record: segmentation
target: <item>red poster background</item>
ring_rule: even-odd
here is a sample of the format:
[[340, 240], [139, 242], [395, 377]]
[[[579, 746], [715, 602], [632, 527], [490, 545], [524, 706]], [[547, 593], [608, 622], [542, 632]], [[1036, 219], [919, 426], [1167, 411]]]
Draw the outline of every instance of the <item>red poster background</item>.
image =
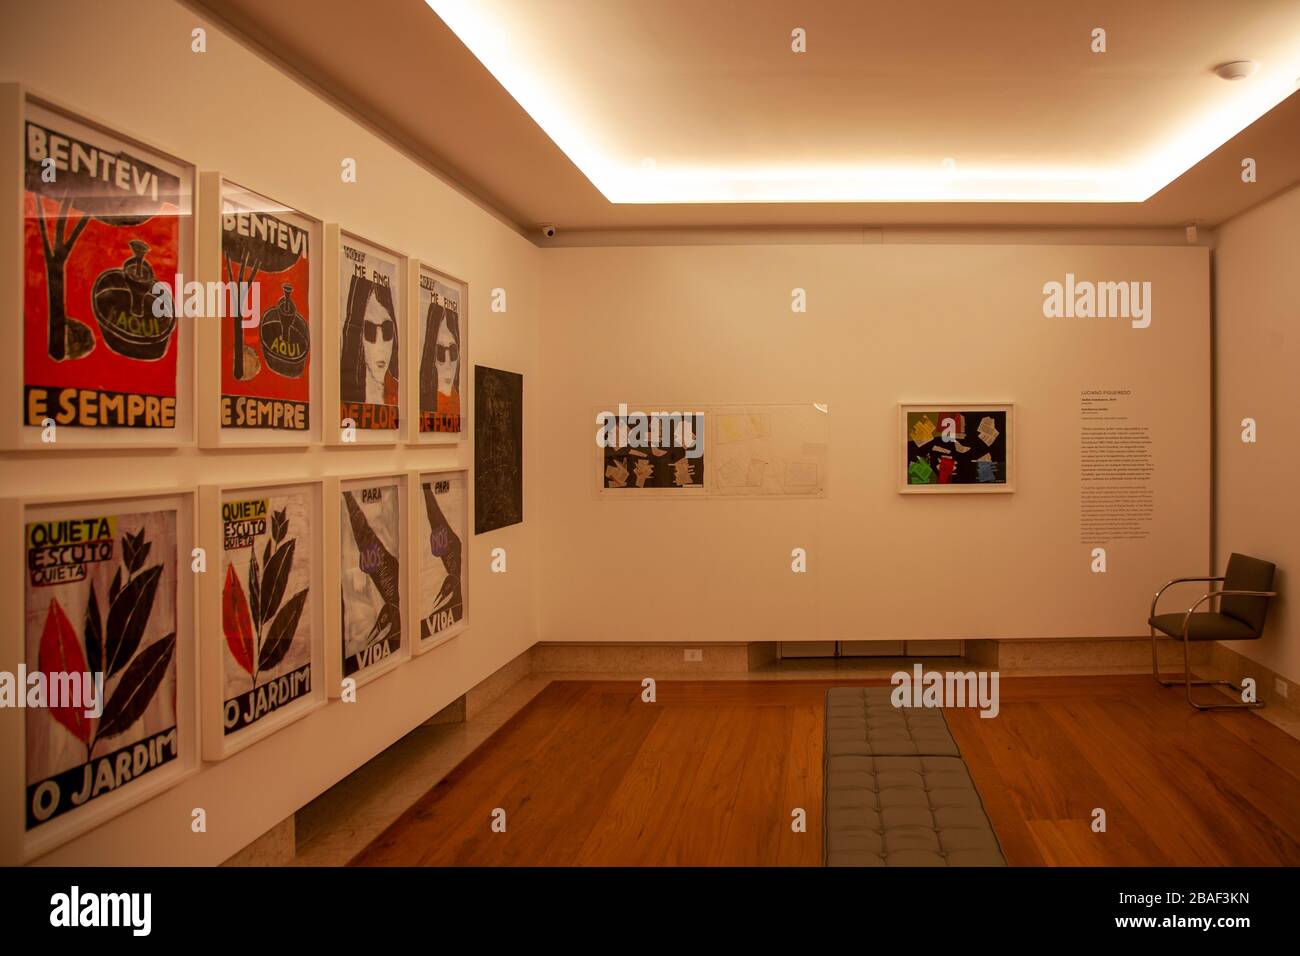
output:
[[[176, 388], [178, 337], [184, 333], [184, 320], [179, 318], [164, 355], [153, 361], [130, 358], [112, 351], [105, 342], [94, 316], [91, 298], [93, 284], [102, 271], [119, 268], [133, 255], [128, 242], [137, 238], [150, 246], [145, 258], [153, 268], [156, 279], [173, 289], [179, 261], [179, 209], [164, 203], [164, 213], [135, 226], [115, 226], [94, 218], [86, 225], [67, 260], [65, 271], [65, 306], [67, 317], [79, 320], [93, 331], [96, 347], [84, 358], [55, 361], [48, 355], [48, 296], [45, 258], [40, 234], [41, 222], [36, 217], [36, 194], [24, 191], [24, 381], [31, 386], [88, 388], [175, 398]], [[58, 202], [42, 198], [46, 232], [52, 241], [59, 208]], [[74, 205], [64, 230], [67, 234], [79, 221], [81, 213]]]
[[[258, 375], [243, 382], [233, 376], [233, 352], [235, 331], [230, 317], [222, 320], [221, 371], [222, 395], [291, 400], [306, 403], [310, 401], [311, 355], [299, 379], [283, 376], [268, 367], [263, 354], [260, 337], [260, 326], [241, 329], [244, 344], [257, 354], [261, 365]], [[310, 266], [308, 258], [302, 257], [289, 269], [280, 273], [259, 272], [253, 283], [259, 287], [260, 313], [264, 313], [283, 297], [282, 284], [293, 285], [291, 299], [310, 329], [312, 321], [309, 292]], [[238, 277], [239, 263], [235, 262], [230, 272], [226, 271], [230, 260], [222, 256], [222, 282], [233, 281]]]

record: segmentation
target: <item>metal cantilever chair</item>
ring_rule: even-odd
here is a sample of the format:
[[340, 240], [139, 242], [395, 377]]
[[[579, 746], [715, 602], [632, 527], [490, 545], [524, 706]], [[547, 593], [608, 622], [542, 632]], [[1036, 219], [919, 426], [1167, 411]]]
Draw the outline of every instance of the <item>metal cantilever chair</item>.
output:
[[[1226, 680], [1193, 679], [1190, 669], [1190, 641], [1229, 641], [1258, 639], [1262, 634], [1270, 598], [1277, 596], [1273, 588], [1275, 564], [1233, 552], [1229, 559], [1225, 575], [1217, 577], [1193, 577], [1173, 579], [1160, 588], [1153, 599], [1148, 622], [1151, 636], [1153, 677], [1163, 686], [1185, 685], [1188, 704], [1199, 710], [1249, 708], [1263, 707], [1263, 702], [1242, 702], [1202, 703], [1193, 698], [1192, 686], [1219, 685], [1231, 687], [1240, 693], [1244, 689]], [[1156, 606], [1163, 592], [1173, 585], [1187, 582], [1223, 582], [1223, 589], [1204, 592], [1184, 613], [1156, 614]], [[1182, 641], [1184, 652], [1184, 674], [1182, 679], [1165, 679], [1159, 672], [1156, 648], [1157, 631], [1173, 639]], [[1219, 611], [1197, 611], [1199, 607], [1217, 596], [1220, 600]]]

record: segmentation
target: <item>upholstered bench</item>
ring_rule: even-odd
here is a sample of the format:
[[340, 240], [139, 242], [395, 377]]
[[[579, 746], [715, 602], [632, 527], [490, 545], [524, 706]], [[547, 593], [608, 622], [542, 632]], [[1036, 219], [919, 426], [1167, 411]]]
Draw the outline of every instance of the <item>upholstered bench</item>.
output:
[[893, 707], [888, 687], [876, 688], [833, 688], [827, 692], [824, 764], [824, 862], [829, 866], [1003, 866], [1006, 862], [981, 801], [940, 709]]

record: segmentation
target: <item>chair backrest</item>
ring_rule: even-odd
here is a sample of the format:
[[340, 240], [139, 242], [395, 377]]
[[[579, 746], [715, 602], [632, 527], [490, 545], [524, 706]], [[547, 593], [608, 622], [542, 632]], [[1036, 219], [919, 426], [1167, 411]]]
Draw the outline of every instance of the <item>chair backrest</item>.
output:
[[[1232, 553], [1229, 559], [1223, 584], [1223, 590], [1242, 590], [1269, 591], [1273, 589], [1275, 564], [1237, 553]], [[1262, 633], [1270, 599], [1242, 596], [1221, 597], [1220, 612], [1250, 627], [1257, 638]]]

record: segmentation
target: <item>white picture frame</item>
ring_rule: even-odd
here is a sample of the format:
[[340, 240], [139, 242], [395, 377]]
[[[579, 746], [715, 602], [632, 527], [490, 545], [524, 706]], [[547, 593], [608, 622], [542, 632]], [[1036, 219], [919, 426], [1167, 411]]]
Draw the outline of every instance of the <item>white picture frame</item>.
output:
[[[203, 485], [200, 489], [200, 540], [210, 567], [201, 577], [200, 616], [203, 757], [208, 761], [221, 761], [327, 704], [325, 575], [327, 543], [323, 538], [325, 495], [321, 481], [265, 480], [261, 481]], [[276, 543], [272, 558], [289, 541], [296, 543], [291, 563], [306, 562], [306, 576], [298, 575], [298, 582], [306, 581], [309, 591], [301, 611], [310, 629], [307, 663], [260, 686], [267, 693], [256, 704], [271, 706], [275, 709], [233, 732], [227, 732], [227, 714], [231, 701], [248, 716], [240, 697], [226, 700], [226, 684], [232, 658], [225, 619], [227, 531], [243, 533], [260, 522], [260, 533], [255, 534], [250, 554], [273, 533], [273, 503], [262, 516], [231, 513], [231, 525], [227, 526], [226, 503], [281, 499], [289, 492], [308, 496], [303, 519], [307, 522], [310, 545], [305, 551], [296, 547], [304, 532], [290, 523], [282, 541]], [[308, 690], [281, 705], [276, 698], [293, 693], [304, 667], [308, 675]], [[288, 578], [279, 609], [293, 600], [295, 582]], [[249, 603], [253, 600], [252, 587], [243, 585], [236, 580]], [[259, 655], [263, 645], [258, 640], [254, 645], [254, 657]], [[263, 558], [258, 568], [264, 578], [267, 564]], [[255, 669], [251, 691], [257, 690]]]
[[[225, 178], [218, 172], [199, 173], [198, 218], [200, 225], [196, 271], [201, 283], [237, 283], [242, 274], [231, 272], [225, 242], [229, 215], [233, 234], [251, 245], [262, 244], [269, 252], [248, 275], [258, 289], [256, 348], [245, 347], [245, 359], [260, 366], [246, 371], [259, 382], [247, 389], [261, 395], [239, 395], [240, 386], [231, 384], [232, 394], [226, 395], [226, 362], [224, 343], [232, 317], [212, 316], [196, 323], [199, 341], [198, 395], [199, 447], [207, 448], [307, 447], [322, 442], [326, 415], [323, 381], [327, 363], [323, 361], [324, 222]], [[305, 240], [307, 247], [306, 263], [284, 264], [267, 278], [267, 256], [285, 258], [283, 250]], [[306, 322], [308, 354], [305, 362], [272, 353], [275, 344], [288, 341], [295, 347], [302, 337], [296, 331]], [[309, 382], [305, 403], [293, 397], [269, 393], [285, 389], [284, 382], [305, 372]], [[262, 334], [273, 325], [262, 323], [265, 316], [272, 316], [277, 329], [291, 328], [285, 336]], [[305, 418], [307, 428], [275, 427], [276, 420], [294, 424]], [[250, 418], [272, 422], [268, 426], [240, 424]], [[285, 309], [281, 300], [288, 297], [294, 307]], [[288, 311], [288, 321], [279, 320]]]
[[[419, 656], [468, 631], [470, 608], [469, 592], [470, 504], [470, 474], [468, 469], [419, 470], [410, 472], [411, 504], [409, 510], [412, 559], [409, 563], [410, 577], [409, 589], [415, 610], [412, 616], [411, 640], [413, 653]], [[459, 530], [459, 572], [460, 618], [450, 625], [440, 628], [428, 638], [424, 638], [425, 608], [423, 581], [427, 553], [430, 560], [434, 557], [435, 544], [424, 548], [425, 536], [438, 533], [427, 517], [425, 483], [435, 484], [445, 480], [458, 480], [461, 486], [459, 516], [447, 515], [445, 505], [441, 508], [453, 535]], [[454, 602], [446, 613], [454, 613]]]
[[[1014, 403], [1003, 401], [979, 402], [900, 402], [898, 406], [898, 448], [895, 468], [899, 494], [984, 494], [1013, 493], [1016, 488], [1017, 475], [1016, 458], [1017, 435]], [[974, 454], [961, 449], [986, 450], [992, 455], [998, 443], [1003, 442], [1006, 473], [1005, 480], [944, 482], [937, 473], [934, 483], [914, 483], [909, 480], [909, 452], [917, 444], [909, 432], [908, 415], [930, 413], [933, 418], [946, 412], [961, 413], [963, 419], [982, 413], [999, 413], [1004, 415], [1005, 428], [988, 443], [980, 434], [984, 416], [977, 423], [974, 419], [961, 425], [961, 431], [952, 433], [953, 439], [949, 444], [962, 455]], [[931, 421], [933, 433], [941, 438], [948, 424]], [[954, 469], [953, 475], [963, 474]]]
[[[65, 329], [81, 329], [86, 351], [80, 355], [33, 352], [31, 375], [52, 380], [28, 382], [26, 291], [27, 256], [26, 171], [30, 153], [48, 152], [41, 164], [42, 175], [75, 177], [74, 165], [88, 163], [96, 149], [133, 160], [144, 202], [152, 196], [148, 167], [158, 171], [153, 181], [162, 196], [171, 186], [157, 181], [164, 175], [177, 181], [178, 222], [176, 276], [194, 276], [197, 235], [195, 167], [145, 140], [12, 83], [0, 84], [0, 141], [11, 145], [0, 151], [0, 181], [14, 189], [11, 201], [0, 205], [0, 284], [8, 314], [19, 317], [20, 345], [0, 357], [0, 398], [9, 410], [0, 419], [0, 448], [39, 451], [191, 447], [196, 441], [196, 337], [192, 325], [175, 312], [156, 321], [151, 306], [159, 303], [156, 288], [171, 272], [155, 274], [148, 243], [140, 240], [155, 228], [147, 221], [137, 225], [112, 224], [116, 259], [84, 263], [63, 278], [58, 310]], [[73, 204], [66, 219], [32, 219], [45, 236], [46, 284], [50, 283], [47, 257], [58, 247], [65, 258], [76, 252], [87, 226], [106, 223]], [[152, 362], [175, 363], [174, 397], [136, 385], [139, 365]], [[85, 426], [71, 423], [78, 418], [139, 418], [141, 426]], [[115, 321], [112, 317], [138, 313], [140, 323], [164, 324], [164, 328], [144, 331]], [[52, 132], [31, 144], [23, 133], [28, 120]], [[49, 286], [47, 340], [54, 326], [54, 286]], [[104, 202], [136, 202], [129, 189], [122, 197], [102, 196]], [[68, 372], [80, 368], [87, 379], [79, 384], [68, 380]], [[62, 235], [55, 224], [66, 221], [71, 227]], [[103, 266], [92, 286], [87, 276]], [[151, 423], [172, 421], [170, 428]]]
[[[469, 430], [470, 361], [469, 340], [470, 332], [468, 283], [413, 257], [407, 263], [408, 340], [411, 346], [404, 386], [406, 406], [411, 411], [406, 416], [406, 440], [411, 445], [467, 447]], [[426, 340], [431, 330], [428, 308], [431, 303], [436, 307], [445, 300], [449, 312], [455, 311], [455, 325], [451, 332], [456, 341], [456, 385], [459, 431], [423, 430], [428, 425], [439, 427], [445, 424], [442, 413], [422, 408], [422, 392], [428, 392], [422, 379], [432, 371], [426, 368]], [[439, 325], [437, 334], [444, 337], [448, 334], [449, 324], [445, 318]], [[431, 386], [441, 394], [435, 370]], [[433, 348], [440, 348], [435, 341]]]
[[[324, 234], [323, 349], [324, 406], [328, 411], [323, 419], [325, 444], [346, 447], [394, 445], [408, 437], [404, 420], [410, 413], [406, 381], [411, 367], [408, 328], [408, 257], [349, 232], [332, 223], [325, 224]], [[392, 317], [377, 325], [375, 345], [387, 334], [382, 327], [391, 319], [396, 340], [397, 357], [389, 354], [385, 368], [375, 370], [377, 399], [390, 391], [395, 404], [368, 401], [371, 369], [366, 360], [364, 303], [349, 317], [348, 306], [354, 301], [350, 293], [353, 276], [374, 281], [377, 275], [383, 275], [392, 301]], [[393, 414], [397, 418], [391, 427], [377, 427]], [[349, 384], [343, 383], [343, 366], [348, 365]], [[370, 294], [365, 301], [377, 301], [377, 294]], [[350, 429], [343, 424], [345, 420], [354, 422]]]
[[[328, 479], [325, 483], [326, 518], [323, 525], [335, 575], [327, 581], [326, 598], [330, 606], [326, 614], [327, 677], [329, 697], [343, 697], [347, 688], [357, 689], [386, 674], [411, 658], [412, 652], [410, 575], [411, 533], [409, 510], [412, 497], [410, 472], [383, 471]], [[354, 534], [343, 516], [346, 497], [367, 488], [390, 487], [397, 488], [397, 512], [393, 527], [399, 537], [395, 549], [374, 554], [371, 559], [383, 562], [385, 553], [400, 562], [392, 584], [398, 596], [398, 642], [377, 660], [352, 669], [346, 662], [349, 641], [344, 615], [348, 589], [366, 585], [361, 576], [376, 580], [365, 568], [350, 566], [343, 536]], [[373, 658], [373, 644], [387, 643], [386, 638], [366, 644]], [[381, 609], [376, 613], [375, 626], [379, 626]], [[345, 680], [352, 681], [345, 689]]]
[[[66, 739], [60, 747], [85, 745], [91, 759], [36, 782], [28, 781], [29, 720], [57, 721], [48, 709], [0, 707], [0, 823], [0, 864], [12, 865], [31, 861], [160, 794], [198, 770], [201, 761], [199, 735], [198, 612], [192, 563], [196, 541], [197, 490], [189, 488], [93, 497], [70, 495], [5, 499], [0, 505], [0, 572], [4, 572], [0, 600], [10, 624], [0, 629], [0, 671], [19, 674], [19, 665], [40, 667], [40, 660], [30, 661], [31, 630], [28, 625], [26, 528], [30, 524], [175, 512], [175, 643], [172, 651], [175, 725], [141, 739], [149, 713], [142, 713], [126, 730], [113, 735], [116, 749], [94, 755], [102, 726], [97, 721], [89, 742]], [[146, 655], [166, 639], [154, 633], [171, 626], [171, 621], [152, 620], [153, 604], [128, 661], [104, 681], [104, 720], [112, 712], [114, 696], [125, 680], [148, 670]], [[121, 538], [132, 530], [113, 521], [105, 538], [112, 546], [90, 561], [112, 561], [118, 572], [128, 570], [119, 593], [126, 593], [137, 578], [148, 580], [153, 561], [161, 554], [156, 536], [143, 539], [150, 546], [132, 569]], [[62, 811], [63, 788], [56, 778], [81, 770], [92, 781], [89, 800]], [[91, 604], [85, 600], [80, 615], [74, 607], [70, 614], [83, 620], [69, 626], [89, 668], [93, 659], [86, 649]], [[130, 760], [160, 761], [157, 765], [122, 782], [118, 753], [130, 753]], [[101, 632], [100, 668], [111, 669], [112, 639], [107, 622]], [[100, 621], [115, 611], [111, 587], [95, 593]], [[27, 811], [37, 812], [31, 796], [49, 816], [33, 825]], [[151, 692], [151, 700], [167, 688], [166, 674]], [[57, 731], [73, 738], [73, 732], [60, 719]], [[121, 737], [138, 727], [136, 738], [122, 745]], [[160, 583], [164, 600], [171, 592]], [[107, 567], [92, 572], [106, 576]], [[94, 792], [111, 781], [107, 791]], [[46, 628], [53, 612], [47, 609]], [[39, 619], [39, 605], [31, 611]], [[150, 602], [159, 600], [155, 589]]]

